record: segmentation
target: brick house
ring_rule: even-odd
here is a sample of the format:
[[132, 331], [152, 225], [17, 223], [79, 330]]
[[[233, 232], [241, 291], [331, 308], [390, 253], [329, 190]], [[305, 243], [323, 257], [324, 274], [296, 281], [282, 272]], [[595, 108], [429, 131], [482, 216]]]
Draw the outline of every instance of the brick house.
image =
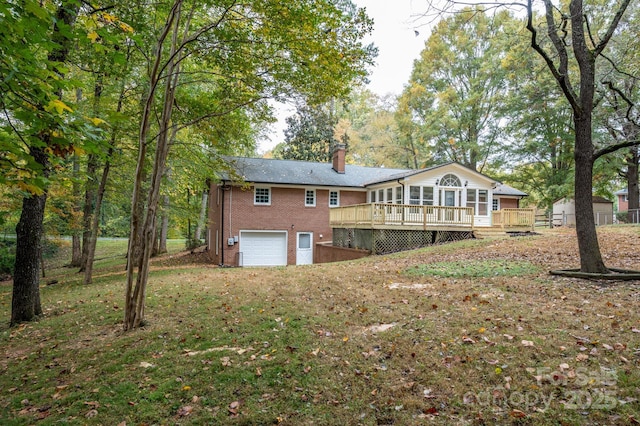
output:
[[629, 197], [628, 188], [625, 188], [614, 193], [617, 198], [618, 212], [622, 213], [626, 212], [627, 216], [626, 220], [631, 223], [640, 223], [640, 211], [634, 210], [629, 211]]
[[234, 266], [271, 266], [313, 263], [314, 247], [317, 243], [332, 242], [333, 230], [329, 219], [331, 210], [370, 203], [382, 203], [394, 205], [447, 206], [472, 209], [475, 226], [492, 226], [491, 215], [494, 210], [517, 208], [524, 193], [456, 163], [451, 163], [420, 170], [363, 167], [345, 164], [345, 149], [339, 146], [334, 153], [332, 163], [324, 163], [256, 158], [231, 157], [227, 159], [243, 182], [234, 181], [227, 174], [211, 185], [209, 212], [209, 254], [215, 264]]

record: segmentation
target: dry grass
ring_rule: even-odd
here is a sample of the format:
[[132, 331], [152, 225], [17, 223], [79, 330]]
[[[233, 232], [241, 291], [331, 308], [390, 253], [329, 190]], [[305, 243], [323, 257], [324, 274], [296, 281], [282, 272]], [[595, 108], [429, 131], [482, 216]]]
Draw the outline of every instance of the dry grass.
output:
[[[123, 275], [109, 270], [91, 286], [84, 287], [66, 271], [56, 271], [60, 284], [43, 288], [42, 297], [47, 313], [45, 320], [15, 329], [0, 328], [1, 368], [0, 424], [22, 424], [67, 422], [77, 424], [316, 424], [320, 425], [375, 424], [638, 424], [640, 405], [640, 284], [636, 282], [592, 282], [549, 276], [547, 270], [578, 266], [575, 232], [568, 229], [544, 231], [541, 236], [485, 239], [342, 263], [281, 268], [225, 269], [199, 264], [184, 268], [187, 257], [159, 262], [148, 289], [147, 328], [124, 335], [120, 330]], [[600, 228], [601, 249], [609, 266], [640, 270], [640, 228], [627, 226]], [[484, 264], [481, 274], [459, 278], [407, 275], [407, 268], [436, 263]], [[495, 276], [485, 267], [498, 259], [508, 265], [535, 265], [526, 275], [511, 276], [496, 269]], [[9, 318], [10, 288], [0, 287], [0, 316]]]

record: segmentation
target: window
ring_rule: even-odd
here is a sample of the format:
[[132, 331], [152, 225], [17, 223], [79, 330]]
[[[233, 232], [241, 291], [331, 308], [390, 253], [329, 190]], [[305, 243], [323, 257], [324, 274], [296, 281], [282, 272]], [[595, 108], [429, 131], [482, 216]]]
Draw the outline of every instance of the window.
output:
[[386, 202], [389, 203], [393, 203], [393, 188], [387, 188], [386, 193]]
[[331, 207], [335, 207], [339, 206], [339, 192], [337, 191], [329, 191], [329, 206]]
[[[467, 189], [467, 207], [474, 207], [474, 215], [481, 215], [485, 216], [488, 215], [488, 190], [483, 190]], [[495, 202], [498, 200], [493, 200], [492, 208], [496, 206]]]
[[433, 187], [423, 187], [422, 190], [422, 204], [425, 205], [434, 205], [433, 201], [434, 195], [433, 197], [434, 192]]
[[477, 214], [486, 216], [488, 213], [488, 190], [478, 190], [478, 205]]
[[440, 180], [439, 184], [440, 186], [451, 187], [462, 187], [461, 182], [459, 178], [452, 174], [447, 174], [441, 179]]
[[410, 191], [409, 204], [414, 205], [434, 205], [434, 191], [433, 187], [410, 186]]
[[312, 189], [312, 190], [307, 189], [306, 191], [305, 189], [305, 206], [310, 207], [315, 207], [316, 203], [316, 191]]
[[420, 203], [420, 199], [421, 187], [417, 186], [410, 186], [409, 197], [409, 204], [414, 205], [419, 205]]
[[492, 210], [495, 211], [499, 210], [500, 209], [499, 204], [499, 199], [495, 198], [492, 201]]
[[372, 191], [370, 191], [370, 201], [371, 203], [375, 203], [376, 201], [376, 191], [374, 190]]
[[384, 202], [384, 189], [379, 189], [378, 192], [378, 196], [377, 196], [379, 204]]
[[254, 190], [254, 204], [259, 205], [269, 205], [271, 204], [270, 195], [270, 188], [258, 187], [257, 186]]
[[403, 202], [403, 195], [402, 188], [403, 187], [399, 186], [395, 188], [396, 193], [395, 191], [396, 198], [395, 200], [396, 204], [402, 204]]

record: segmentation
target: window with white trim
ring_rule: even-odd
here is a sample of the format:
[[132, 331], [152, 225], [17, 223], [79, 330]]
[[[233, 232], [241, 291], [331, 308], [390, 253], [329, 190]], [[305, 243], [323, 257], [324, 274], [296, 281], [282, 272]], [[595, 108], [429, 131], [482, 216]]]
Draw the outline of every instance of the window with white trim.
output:
[[329, 206], [332, 207], [338, 207], [339, 205], [339, 191], [329, 191]]
[[270, 188], [266, 187], [254, 187], [254, 205], [270, 205], [271, 203], [270, 192]]
[[378, 192], [378, 196], [377, 196], [379, 204], [384, 202], [384, 189], [379, 189]]
[[402, 204], [403, 202], [403, 197], [402, 186], [397, 186], [395, 189], [396, 193], [395, 191], [396, 198], [395, 200], [396, 204]]
[[440, 180], [439, 184], [440, 186], [451, 187], [462, 187], [460, 179], [456, 176], [452, 174], [446, 174]]
[[430, 186], [409, 186], [409, 204], [414, 205], [434, 205], [434, 188]]
[[485, 216], [488, 215], [488, 190], [478, 190], [478, 203], [477, 214]]
[[375, 203], [376, 201], [376, 192], [377, 191], [373, 190], [371, 191], [370, 192], [370, 203]]
[[305, 206], [308, 207], [315, 207], [316, 203], [316, 191], [313, 189], [309, 189], [305, 190]]
[[487, 216], [488, 214], [488, 190], [477, 189], [467, 189], [467, 207], [474, 207], [474, 215]]
[[393, 203], [393, 188], [389, 187], [391, 188], [387, 188], [386, 193], [386, 203]]

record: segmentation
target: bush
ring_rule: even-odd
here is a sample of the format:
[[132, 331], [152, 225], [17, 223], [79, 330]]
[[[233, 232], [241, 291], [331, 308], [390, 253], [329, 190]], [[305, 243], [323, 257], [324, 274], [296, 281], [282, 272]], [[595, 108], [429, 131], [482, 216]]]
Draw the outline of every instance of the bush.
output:
[[204, 243], [203, 241], [199, 239], [192, 238], [190, 239], [186, 239], [185, 244], [186, 249], [189, 250], [193, 250], [205, 244]]
[[616, 213], [616, 216], [619, 223], [628, 223], [628, 212], [626, 211], [622, 211], [624, 212], [620, 212]]
[[15, 261], [15, 241], [0, 241], [0, 276], [12, 275]]

